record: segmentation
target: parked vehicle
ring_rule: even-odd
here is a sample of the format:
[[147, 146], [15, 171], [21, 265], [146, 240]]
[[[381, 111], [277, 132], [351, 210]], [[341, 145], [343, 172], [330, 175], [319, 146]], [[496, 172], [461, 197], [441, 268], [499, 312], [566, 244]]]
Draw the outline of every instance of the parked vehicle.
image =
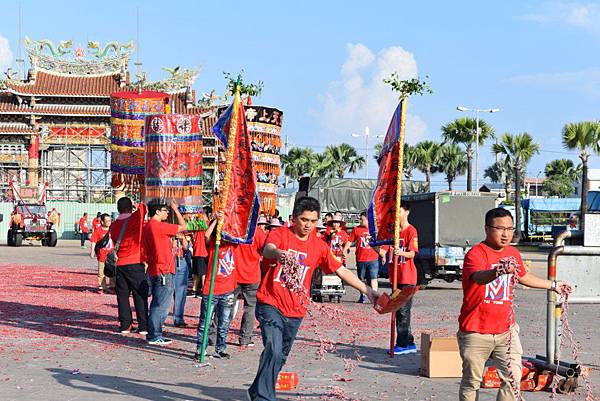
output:
[[14, 208], [12, 213], [7, 238], [7, 245], [17, 247], [22, 245], [23, 240], [40, 240], [43, 246], [55, 247], [57, 244], [57, 234], [52, 222], [48, 221], [48, 216], [45, 204], [22, 203], [18, 203]]

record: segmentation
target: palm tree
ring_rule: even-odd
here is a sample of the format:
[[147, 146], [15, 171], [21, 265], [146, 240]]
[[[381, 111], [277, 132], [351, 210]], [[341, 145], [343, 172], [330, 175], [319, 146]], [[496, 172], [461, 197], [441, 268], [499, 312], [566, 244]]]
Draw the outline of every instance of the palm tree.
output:
[[588, 151], [591, 150], [596, 153], [600, 153], [600, 148], [598, 141], [600, 138], [600, 123], [593, 121], [585, 121], [576, 123], [569, 123], [564, 126], [562, 132], [562, 139], [564, 147], [571, 150], [576, 148], [580, 152], [579, 156], [582, 162], [582, 183], [581, 206], [580, 227], [582, 231], [585, 227], [585, 214], [587, 211], [587, 201], [589, 185], [587, 177], [588, 175], [588, 163], [589, 155]]
[[309, 173], [315, 154], [313, 150], [309, 148], [291, 147], [286, 155], [282, 155], [281, 160], [284, 171], [284, 174], [293, 179], [299, 181], [305, 174]]
[[[511, 189], [513, 182], [514, 175], [513, 171], [514, 169], [511, 163], [504, 160], [499, 160], [487, 168], [486, 168], [484, 172], [484, 176], [490, 179], [494, 183], [503, 183], [505, 187], [506, 198], [508, 199], [510, 195]], [[524, 179], [523, 174], [520, 178]]]
[[416, 160], [416, 167], [425, 174], [427, 183], [431, 184], [431, 174], [437, 172], [436, 166], [440, 155], [439, 150], [441, 146], [439, 143], [430, 140], [426, 140], [415, 144]]
[[359, 156], [355, 148], [348, 144], [343, 143], [337, 146], [330, 145], [325, 149], [324, 154], [325, 158], [324, 159], [325, 163], [329, 165], [331, 169], [329, 172], [330, 175], [338, 178], [343, 178], [346, 172], [355, 173], [365, 165], [366, 161], [363, 156]]
[[321, 153], [316, 153], [313, 157], [310, 164], [308, 174], [311, 177], [322, 177], [330, 175], [330, 169], [331, 167], [325, 155]]
[[572, 181], [577, 182], [581, 181], [582, 164], [575, 166], [573, 161], [569, 159], [556, 159], [546, 164], [544, 172], [547, 178], [551, 178], [555, 176], [563, 176]]
[[464, 151], [457, 144], [451, 143], [440, 146], [437, 170], [445, 173], [448, 184], [448, 189], [452, 191], [452, 184], [456, 177], [464, 174], [467, 167], [467, 159]]
[[[462, 117], [455, 120], [445, 125], [441, 128], [444, 141], [465, 145], [467, 161], [467, 191], [472, 191], [472, 161], [474, 154], [474, 146], [477, 138], [476, 131], [476, 118]], [[479, 120], [479, 146], [483, 145], [487, 139], [493, 136], [495, 130], [488, 123], [483, 120]]]
[[521, 206], [520, 208], [521, 193], [520, 189], [521, 185], [521, 177], [525, 172], [528, 163], [535, 154], [539, 153], [540, 145], [534, 142], [530, 134], [525, 132], [514, 135], [505, 132], [501, 137], [500, 141], [492, 146], [492, 150], [494, 154], [504, 157], [505, 162], [512, 164], [513, 168], [515, 188], [516, 239], [517, 243], [521, 238]]

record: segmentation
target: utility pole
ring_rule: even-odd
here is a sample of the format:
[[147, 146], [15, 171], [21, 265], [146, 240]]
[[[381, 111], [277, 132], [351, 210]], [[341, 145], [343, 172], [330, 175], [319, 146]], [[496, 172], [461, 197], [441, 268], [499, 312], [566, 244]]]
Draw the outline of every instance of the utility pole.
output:
[[[351, 136], [356, 138], [365, 136], [365, 151], [366, 171], [366, 179], [370, 178], [369, 177], [369, 138], [371, 137], [370, 130], [368, 126], [366, 126], [365, 129], [364, 134], [351, 134]], [[375, 138], [382, 138], [385, 136], [381, 135], [374, 135]]]

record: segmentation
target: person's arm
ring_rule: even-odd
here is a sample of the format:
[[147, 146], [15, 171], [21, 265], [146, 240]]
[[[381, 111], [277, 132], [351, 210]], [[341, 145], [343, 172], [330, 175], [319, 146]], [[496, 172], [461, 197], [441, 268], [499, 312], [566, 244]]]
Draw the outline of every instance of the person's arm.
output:
[[286, 256], [286, 252], [279, 249], [278, 249], [276, 245], [272, 243], [268, 243], [265, 245], [262, 255], [267, 259], [275, 259], [280, 260], [285, 254]]
[[342, 253], [344, 254], [348, 252], [350, 248], [353, 243], [351, 241], [347, 241], [344, 246], [343, 249]]
[[91, 242], [90, 258], [94, 259], [95, 257], [96, 259], [95, 248], [96, 242]]
[[545, 279], [538, 277], [531, 273], [527, 271], [523, 276], [519, 277], [519, 282], [524, 285], [531, 288], [537, 288], [541, 289], [552, 290], [560, 294], [563, 290], [570, 287], [570, 285], [562, 281], [557, 281], [553, 289], [553, 281]]
[[395, 255], [403, 257], [406, 259], [412, 259], [415, 257], [416, 253], [415, 251], [400, 251], [399, 249], [395, 249], [394, 252]]
[[179, 206], [175, 201], [171, 201], [170, 205], [177, 219], [177, 223], [179, 227], [178, 232], [182, 232], [187, 230], [187, 226], [185, 221], [183, 217], [179, 211], [178, 206]]
[[368, 286], [357, 277], [353, 272], [342, 266], [338, 268], [335, 272], [341, 279], [349, 285], [356, 289], [367, 296], [372, 303], [375, 303], [379, 295], [378, 293]]
[[205, 241], [206, 245], [208, 245], [213, 232], [215, 230], [218, 220], [218, 219], [214, 218], [210, 223], [206, 231], [205, 232]]
[[470, 276], [470, 279], [476, 283], [480, 285], [488, 284], [489, 283], [493, 281], [497, 278], [496, 270], [494, 269], [490, 269], [488, 270], [481, 270], [473, 272]]

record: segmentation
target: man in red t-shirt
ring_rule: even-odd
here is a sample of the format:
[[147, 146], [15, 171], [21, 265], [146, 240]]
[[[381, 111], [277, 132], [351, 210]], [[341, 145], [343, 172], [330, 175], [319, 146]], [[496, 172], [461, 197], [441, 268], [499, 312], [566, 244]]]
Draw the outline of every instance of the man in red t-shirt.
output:
[[[193, 296], [197, 298], [200, 298], [202, 294], [202, 287], [203, 285], [208, 263], [208, 252], [206, 246], [206, 242], [205, 231], [200, 230], [195, 232], [192, 242], [193, 249], [192, 258], [192, 289], [189, 291], [188, 296]], [[208, 213], [204, 213], [201, 217], [208, 224]], [[210, 209], [209, 207], [205, 207], [205, 210]]]
[[187, 230], [187, 226], [178, 208], [178, 204], [173, 201], [169, 205], [175, 216], [178, 224], [171, 224], [166, 222], [169, 216], [169, 208], [166, 203], [156, 200], [148, 204], [149, 221], [143, 229], [142, 242], [148, 267], [147, 272], [149, 278], [152, 296], [152, 300], [149, 310], [147, 342], [152, 345], [167, 345], [173, 341], [163, 337], [162, 332], [162, 326], [168, 316], [174, 296], [175, 257], [172, 240], [179, 233]]
[[[343, 254], [346, 255], [350, 247], [354, 242], [356, 245], [356, 257], [357, 275], [364, 283], [368, 282], [375, 291], [378, 289], [379, 255], [370, 245], [371, 237], [369, 233], [367, 216], [365, 212], [360, 213], [360, 224], [353, 229], [343, 249]], [[361, 293], [358, 303], [363, 303], [367, 300]]]
[[[112, 220], [111, 216], [105, 213], [100, 216], [101, 225], [93, 231], [91, 239], [91, 245], [90, 258], [97, 258], [98, 264], [98, 292], [103, 295], [106, 290], [114, 288], [114, 284], [112, 284], [112, 280], [104, 275], [104, 263], [109, 252], [110, 252], [114, 249], [114, 245], [109, 233], [110, 227]], [[96, 244], [102, 242], [105, 236], [108, 236], [105, 246], [99, 249], [98, 253], [96, 256], [95, 248]]]
[[266, 218], [263, 217], [258, 221], [253, 240], [251, 244], [241, 244], [236, 247], [236, 257], [238, 268], [237, 287], [234, 293], [234, 300], [241, 294], [244, 301], [244, 310], [240, 328], [239, 345], [244, 346], [253, 347], [252, 334], [254, 330], [256, 298], [256, 293], [261, 280], [261, 267], [262, 253], [267, 236], [265, 231], [260, 227], [266, 225]]
[[117, 253], [117, 266], [115, 279], [118, 310], [118, 316], [120, 324], [120, 332], [124, 334], [131, 332], [133, 321], [129, 298], [131, 293], [133, 298], [138, 324], [137, 332], [142, 335], [147, 335], [148, 293], [148, 282], [146, 278], [145, 261], [142, 256], [141, 245], [142, 230], [146, 211], [145, 205], [141, 202], [136, 211], [130, 198], [124, 197], [117, 200], [117, 208], [119, 215], [110, 228], [110, 236], [115, 246], [126, 220], [127, 222]]
[[485, 217], [485, 240], [472, 248], [465, 256], [462, 279], [463, 301], [459, 318], [458, 342], [462, 359], [463, 373], [458, 397], [462, 401], [473, 401], [477, 399], [484, 368], [487, 360], [492, 356], [502, 382], [497, 399], [505, 401], [519, 399], [522, 349], [519, 337], [519, 328], [515, 320], [512, 304], [514, 284], [518, 282], [529, 287], [553, 290], [559, 293], [568, 290], [569, 284], [539, 278], [526, 271], [518, 250], [510, 245], [513, 237], [514, 225], [511, 213], [502, 207], [488, 210]]
[[[410, 207], [406, 202], [401, 202], [400, 211], [400, 249], [393, 251], [393, 246], [385, 246], [380, 248], [380, 255], [387, 259], [389, 280], [392, 282], [394, 274], [394, 255], [398, 256], [398, 268], [396, 272], [397, 285], [400, 289], [406, 286], [413, 286], [417, 284], [417, 271], [414, 259], [419, 250], [418, 245], [418, 234], [416, 228], [409, 223], [408, 219], [410, 212]], [[416, 353], [417, 351], [411, 329], [412, 297], [406, 304], [396, 311], [396, 340], [394, 350], [394, 354], [405, 354]]]
[[[333, 255], [327, 244], [316, 236], [315, 227], [319, 219], [320, 205], [316, 199], [309, 197], [302, 197], [296, 200], [293, 211], [293, 226], [286, 228], [281, 228], [271, 231], [267, 238], [262, 257], [273, 261], [262, 280], [257, 295], [256, 316], [260, 323], [264, 348], [260, 360], [257, 374], [248, 392], [249, 400], [276, 400], [275, 385], [277, 376], [284, 365], [310, 301], [310, 289], [313, 272], [318, 265], [325, 274], [336, 274], [351, 286], [366, 294], [372, 302], [376, 301], [378, 294], [362, 282], [350, 271], [341, 265], [341, 261]], [[279, 261], [293, 257], [302, 267], [298, 277], [288, 277], [283, 271]], [[304, 288], [289, 288], [295, 283]]]
[[89, 236], [90, 228], [88, 224], [88, 216], [87, 212], [85, 212], [78, 222], [80, 235], [81, 247], [85, 249], [85, 241], [89, 239]]
[[348, 235], [346, 229], [346, 225], [344, 221], [341, 212], [335, 212], [332, 219], [325, 223], [331, 227], [327, 233], [327, 241], [333, 253], [337, 258], [341, 260], [343, 265], [345, 266], [346, 262], [344, 250], [346, 244], [348, 240]]
[[[235, 302], [234, 291], [237, 287], [238, 265], [236, 248], [238, 245], [222, 240], [219, 247], [218, 257], [215, 253], [216, 247], [215, 231], [218, 219], [214, 219], [209, 226], [205, 233], [208, 240], [209, 261], [203, 289], [199, 322], [197, 330], [197, 350], [193, 359], [199, 362], [201, 358], [201, 352], [205, 326], [208, 313], [208, 299], [213, 265], [217, 256], [216, 272], [214, 280], [211, 314], [216, 324], [216, 337], [214, 358], [230, 359], [230, 355], [226, 351], [226, 342], [232, 316], [232, 310]], [[222, 212], [217, 212], [220, 218]]]

